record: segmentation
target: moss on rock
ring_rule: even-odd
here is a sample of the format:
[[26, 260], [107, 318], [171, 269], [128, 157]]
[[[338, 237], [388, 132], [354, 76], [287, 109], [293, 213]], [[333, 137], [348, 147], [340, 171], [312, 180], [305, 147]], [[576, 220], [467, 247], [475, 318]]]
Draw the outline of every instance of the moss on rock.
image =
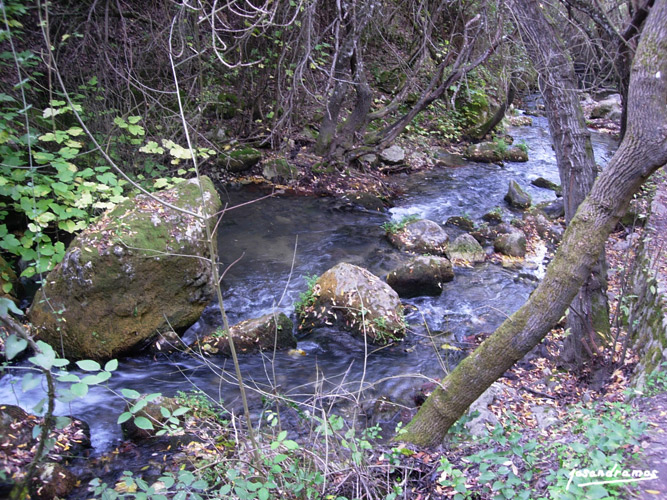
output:
[[[89, 358], [103, 360], [129, 353], [146, 344], [148, 340], [159, 332], [172, 328], [178, 331], [183, 330], [196, 321], [213, 294], [210, 257], [206, 241], [206, 229], [202, 218], [170, 208], [146, 195], [139, 195], [122, 203], [76, 237], [68, 249], [63, 260], [47, 277], [29, 311], [29, 317], [40, 337], [70, 359]], [[190, 180], [158, 194], [157, 198], [195, 214], [201, 214], [204, 206], [209, 217], [208, 224], [211, 229], [215, 221], [211, 216], [221, 208], [221, 202], [210, 179], [202, 176], [203, 201], [198, 180]]]

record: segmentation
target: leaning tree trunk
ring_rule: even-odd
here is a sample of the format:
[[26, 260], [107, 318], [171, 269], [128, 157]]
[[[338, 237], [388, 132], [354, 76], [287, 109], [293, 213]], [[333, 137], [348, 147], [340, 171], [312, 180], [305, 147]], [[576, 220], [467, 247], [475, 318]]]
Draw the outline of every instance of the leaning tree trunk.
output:
[[[516, 17], [525, 47], [538, 73], [548, 119], [563, 191], [566, 223], [570, 222], [580, 204], [589, 192], [595, 179], [595, 161], [591, 141], [577, 93], [577, 80], [572, 62], [563, 43], [545, 16], [536, 0], [510, 0], [510, 5]], [[567, 325], [571, 333], [566, 339], [560, 355], [560, 363], [570, 369], [581, 369], [586, 361], [594, 357], [610, 339], [609, 309], [606, 294], [606, 264], [604, 252], [600, 252], [599, 264], [593, 267], [593, 272], [585, 281], [578, 295], [572, 303], [568, 314]]]
[[632, 197], [651, 174], [667, 162], [667, 0], [657, 0], [642, 34], [632, 70], [628, 106], [628, 128], [623, 141], [607, 167], [596, 181], [589, 195], [581, 204], [565, 233], [561, 244], [543, 280], [524, 305], [501, 325], [494, 333], [448, 375], [422, 406], [412, 421], [396, 439], [422, 445], [433, 445], [441, 442], [448, 430], [480, 395], [509, 368], [539, 343], [559, 320], [590, 274], [610, 233], [625, 210]]

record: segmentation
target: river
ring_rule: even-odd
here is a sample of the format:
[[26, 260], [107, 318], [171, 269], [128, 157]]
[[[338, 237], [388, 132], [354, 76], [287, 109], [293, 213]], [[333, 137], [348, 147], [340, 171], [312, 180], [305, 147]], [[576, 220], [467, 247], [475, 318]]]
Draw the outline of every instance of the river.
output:
[[[382, 278], [398, 263], [402, 255], [385, 240], [382, 223], [414, 213], [444, 225], [449, 216], [466, 215], [478, 222], [483, 214], [500, 206], [507, 221], [519, 214], [510, 211], [503, 200], [510, 180], [515, 179], [531, 194], [534, 203], [554, 199], [554, 192], [532, 186], [530, 181], [540, 176], [559, 183], [546, 120], [537, 116], [532, 127], [515, 128], [511, 132], [517, 142], [525, 142], [529, 149], [530, 162], [495, 165], [471, 163], [459, 168], [437, 168], [399, 178], [405, 194], [395, 201], [396, 206], [384, 213], [352, 209], [333, 199], [289, 196], [277, 196], [228, 211], [220, 225], [218, 246], [224, 274], [223, 287], [225, 304], [231, 324], [277, 310], [294, 317], [293, 304], [306, 288], [305, 276], [320, 274], [341, 261], [361, 265]], [[301, 401], [312, 401], [313, 395], [331, 402], [342, 412], [350, 411], [349, 395], [356, 397], [366, 409], [381, 395], [406, 406], [413, 406], [416, 391], [427, 379], [441, 377], [462, 355], [461, 351], [442, 348], [446, 344], [458, 346], [466, 336], [491, 332], [526, 300], [541, 269], [534, 264], [525, 269], [508, 269], [488, 263], [469, 268], [455, 267], [455, 280], [443, 285], [442, 295], [404, 300], [410, 327], [405, 342], [379, 350], [333, 328], [319, 330], [299, 339], [299, 347], [306, 354], [294, 357], [284, 352], [241, 355], [242, 372], [248, 386], [253, 417], [259, 419], [268, 395], [276, 393]], [[95, 451], [106, 451], [122, 437], [116, 420], [126, 404], [114, 394], [127, 387], [143, 393], [160, 392], [167, 396], [197, 388], [220, 400], [230, 409], [238, 409], [239, 403], [230, 360], [214, 357], [203, 360], [185, 353], [172, 356], [144, 357], [122, 359], [107, 388], [92, 388], [84, 400], [58, 405], [57, 414], [71, 414], [90, 423]], [[44, 396], [41, 387], [25, 394], [20, 389], [20, 373], [14, 372], [0, 379], [0, 403], [24, 406], [28, 411]], [[201, 320], [183, 335], [187, 341], [212, 331], [221, 324], [215, 303], [206, 309]], [[259, 197], [258, 193], [243, 187], [221, 188], [222, 201], [233, 207]], [[604, 166], [616, 146], [608, 136], [593, 133], [597, 162]]]

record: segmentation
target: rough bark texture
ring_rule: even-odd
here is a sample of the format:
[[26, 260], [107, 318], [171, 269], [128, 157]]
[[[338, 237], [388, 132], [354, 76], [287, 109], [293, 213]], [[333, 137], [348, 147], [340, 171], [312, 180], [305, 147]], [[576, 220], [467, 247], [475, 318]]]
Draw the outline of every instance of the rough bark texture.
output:
[[608, 166], [596, 181], [589, 195], [580, 206], [565, 234], [562, 243], [543, 280], [524, 306], [503, 323], [478, 349], [460, 363], [426, 401], [399, 439], [421, 445], [433, 445], [441, 442], [450, 427], [483, 392], [509, 368], [540, 342], [561, 317], [589, 275], [601, 252], [605, 241], [626, 208], [633, 195], [650, 175], [667, 162], [667, 0], [657, 0], [650, 15], [639, 45], [633, 66], [629, 92], [628, 127], [624, 140]]
[[[591, 141], [577, 92], [577, 80], [573, 64], [562, 41], [546, 18], [537, 0], [523, 1], [512, 0], [510, 4], [516, 17], [524, 44], [538, 73], [548, 119], [563, 191], [566, 222], [570, 222], [579, 205], [590, 191], [594, 181], [596, 167]], [[584, 283], [580, 292], [571, 304], [567, 324], [571, 334], [566, 340], [561, 353], [561, 364], [571, 369], [581, 368], [587, 360], [593, 357], [609, 338], [609, 315], [606, 294], [606, 264], [604, 254], [601, 251], [599, 263], [595, 266], [591, 275]]]

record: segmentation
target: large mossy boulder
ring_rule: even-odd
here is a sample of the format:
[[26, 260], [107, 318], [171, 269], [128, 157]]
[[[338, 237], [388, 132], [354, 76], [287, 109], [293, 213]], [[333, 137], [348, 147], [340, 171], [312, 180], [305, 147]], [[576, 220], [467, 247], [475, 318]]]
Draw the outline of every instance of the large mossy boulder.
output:
[[389, 234], [389, 239], [392, 244], [400, 249], [417, 253], [423, 253], [435, 255], [444, 255], [449, 241], [449, 237], [446, 231], [439, 226], [436, 222], [425, 219], [421, 219], [407, 223], [401, 228]]
[[[258, 318], [246, 320], [235, 325], [230, 328], [235, 347], [236, 353], [246, 353], [266, 350], [294, 348], [297, 344], [296, 339], [293, 334], [293, 322], [283, 313], [277, 314], [267, 314]], [[221, 329], [197, 341], [192, 349], [205, 353], [231, 355], [227, 334]]]
[[[62, 262], [48, 274], [29, 311], [29, 317], [39, 337], [70, 359], [89, 358], [103, 360], [130, 353], [145, 345], [151, 337], [170, 329], [182, 331], [195, 322], [213, 295], [210, 255], [208, 251], [204, 219], [166, 206], [156, 199], [141, 194], [120, 204], [76, 237], [68, 249]], [[202, 201], [199, 182], [195, 179], [180, 183], [171, 189], [156, 194], [157, 198], [192, 213], [202, 213], [203, 206], [210, 217], [208, 223], [211, 229], [216, 221], [214, 215], [221, 207], [221, 201], [210, 179], [201, 177], [201, 186], [204, 196]]]
[[401, 297], [412, 297], [428, 295], [431, 296], [440, 294], [442, 290], [442, 283], [454, 280], [454, 275], [451, 262], [447, 258], [436, 256], [416, 256], [394, 270], [387, 275], [387, 282]]
[[406, 327], [403, 317], [403, 309], [397, 293], [382, 280], [365, 269], [348, 263], [340, 263], [321, 275], [314, 284], [309, 302], [299, 308], [300, 330], [308, 330], [320, 326], [334, 324], [346, 328], [359, 335], [366, 335], [369, 340], [382, 345], [403, 337]]
[[485, 261], [486, 257], [486, 253], [478, 241], [471, 235], [466, 233], [459, 236], [450, 244], [447, 253], [448, 257], [453, 261], [457, 261], [467, 263], [480, 263]]

